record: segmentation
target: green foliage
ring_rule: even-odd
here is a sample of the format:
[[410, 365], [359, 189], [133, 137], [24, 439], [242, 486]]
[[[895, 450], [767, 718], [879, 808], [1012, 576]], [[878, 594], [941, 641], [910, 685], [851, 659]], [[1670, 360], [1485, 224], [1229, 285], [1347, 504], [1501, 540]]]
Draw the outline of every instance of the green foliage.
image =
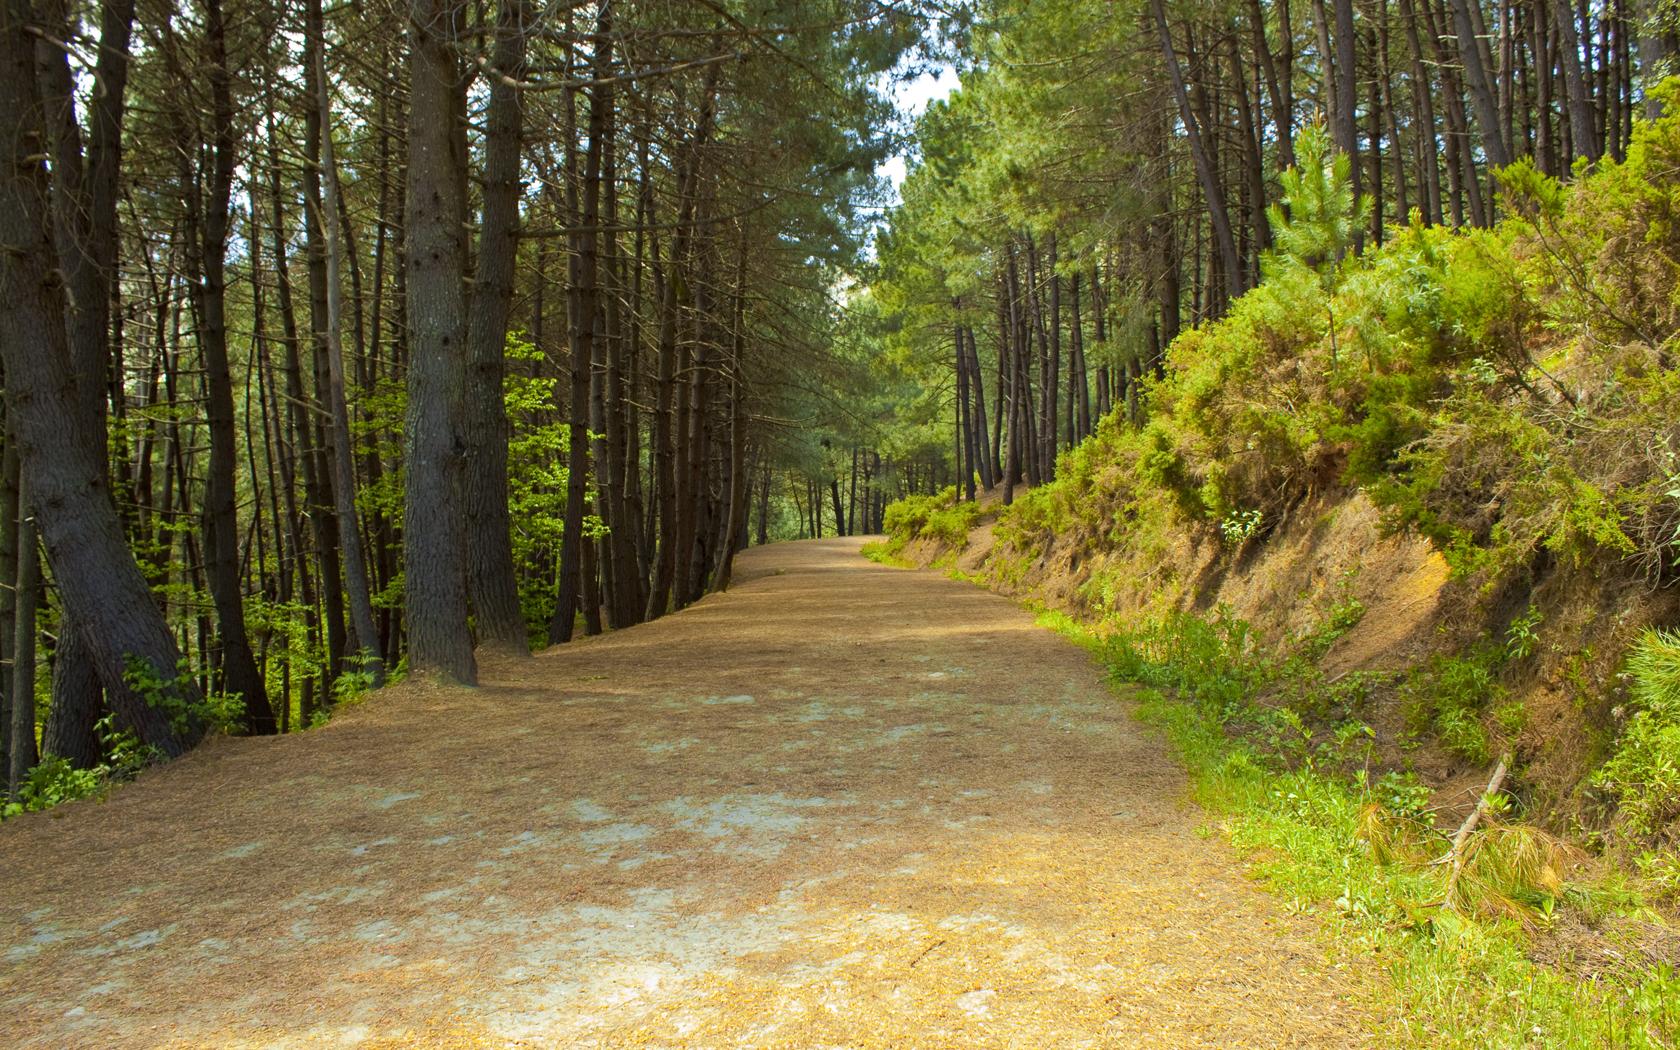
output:
[[[534, 643], [541, 643], [556, 602], [557, 567], [564, 529], [570, 436], [569, 426], [556, 407], [555, 392], [558, 380], [542, 371], [543, 352], [518, 334], [509, 332], [505, 351], [504, 406], [509, 422], [507, 477], [513, 552], [522, 611]], [[601, 532], [599, 519], [595, 519], [591, 535]]]
[[29, 812], [38, 812], [63, 803], [91, 798], [102, 798], [115, 783], [130, 780], [145, 768], [164, 757], [158, 750], [143, 744], [132, 733], [116, 728], [114, 715], [107, 715], [96, 722], [95, 729], [106, 756], [104, 761], [88, 769], [77, 769], [63, 756], [47, 755], [29, 773], [21, 784], [15, 798], [0, 803], [0, 820]]
[[131, 654], [127, 657], [124, 682], [149, 707], [165, 716], [175, 733], [188, 737], [201, 728], [216, 732], [227, 732], [240, 724], [244, 711], [244, 699], [236, 694], [209, 691], [200, 696], [193, 696], [182, 689], [181, 682], [191, 680], [190, 666], [184, 657], [172, 678], [164, 678], [150, 662]]
[[951, 486], [934, 495], [912, 495], [889, 504], [883, 512], [883, 527], [888, 537], [888, 553], [895, 554], [915, 539], [931, 539], [949, 547], [961, 548], [967, 545], [969, 533], [979, 521], [980, 511], [977, 504], [959, 499], [955, 486]]
[[[1139, 716], [1164, 731], [1191, 772], [1195, 798], [1253, 859], [1255, 872], [1295, 910], [1317, 912], [1344, 950], [1364, 951], [1381, 960], [1398, 1013], [1395, 1045], [1464, 1048], [1554, 1046], [1672, 1047], [1680, 1035], [1680, 979], [1670, 967], [1629, 965], [1590, 983], [1530, 961], [1526, 923], [1543, 923], [1565, 905], [1638, 912], [1638, 897], [1560, 883], [1550, 840], [1532, 829], [1493, 821], [1472, 837], [1457, 910], [1440, 907], [1447, 878], [1445, 867], [1429, 863], [1446, 849], [1445, 832], [1435, 829], [1427, 790], [1410, 773], [1390, 772], [1371, 782], [1362, 765], [1324, 761], [1363, 735], [1352, 723], [1316, 748], [1303, 718], [1294, 712], [1256, 721], [1255, 699], [1287, 666], [1265, 656], [1239, 624], [1222, 615], [1211, 622], [1185, 617], [1112, 640], [1105, 651], [1116, 679], [1156, 685], [1140, 695]], [[1247, 682], [1248, 691], [1230, 689], [1232, 679]]]
[[1264, 517], [1260, 510], [1250, 510], [1246, 511], [1232, 510], [1220, 521], [1220, 532], [1225, 543], [1229, 546], [1240, 546], [1255, 535], [1259, 530]]
[[1335, 265], [1353, 246], [1361, 231], [1369, 225], [1370, 203], [1366, 197], [1354, 198], [1350, 156], [1334, 149], [1321, 121], [1301, 129], [1295, 141], [1298, 163], [1280, 176], [1282, 203], [1267, 209], [1278, 256], [1274, 263], [1285, 260], [1321, 272], [1333, 285]]
[[[1620, 818], [1636, 836], [1652, 836], [1680, 818], [1680, 633], [1652, 629], [1641, 638], [1628, 657], [1627, 672], [1631, 680], [1631, 698], [1636, 710], [1627, 722], [1615, 750], [1596, 775], [1595, 782], [1614, 793], [1620, 800]], [[1646, 864], [1655, 869], [1666, 868], [1671, 878], [1680, 872], [1680, 862], [1675, 861], [1670, 844], [1670, 859], [1665, 863], [1658, 855]]]
[[1492, 590], [1544, 554], [1572, 566], [1624, 564], [1658, 582], [1680, 575], [1680, 451], [1672, 430], [1672, 405], [1680, 402], [1680, 376], [1671, 347], [1680, 319], [1680, 231], [1680, 118], [1672, 109], [1655, 124], [1641, 125], [1625, 165], [1606, 162], [1568, 188], [1518, 164], [1503, 177], [1509, 218], [1491, 230], [1457, 231], [1415, 225], [1390, 231], [1381, 247], [1346, 255], [1362, 220], [1344, 167], [1313, 128], [1298, 143], [1300, 165], [1283, 179], [1287, 207], [1272, 215], [1278, 238], [1261, 284], [1232, 305], [1224, 319], [1183, 333], [1168, 350], [1164, 377], [1146, 390], [1147, 416], [1135, 428], [1112, 416], [1087, 443], [1061, 457], [1057, 478], [1001, 513], [997, 535], [1028, 561], [1052, 531], [1158, 548], [1170, 532], [1204, 527], [1232, 547], [1259, 533], [1250, 523], [1278, 520], [1334, 466], [1371, 495], [1390, 529], [1416, 531], [1443, 552], [1455, 576]]
[[1483, 722], [1483, 713], [1503, 700], [1506, 692], [1496, 677], [1502, 654], [1498, 648], [1484, 643], [1464, 655], [1435, 654], [1407, 675], [1400, 688], [1401, 710], [1412, 733], [1433, 732], [1448, 750], [1472, 762], [1485, 763], [1492, 758], [1492, 743]]
[[33, 768], [20, 785], [16, 798], [0, 807], [0, 817], [11, 817], [26, 812], [38, 812], [67, 801], [74, 801], [99, 795], [105, 790], [106, 779], [100, 769], [81, 770], [74, 768], [65, 758], [49, 755]]
[[[360, 654], [347, 654], [344, 668], [333, 680], [334, 706], [358, 703], [379, 684], [379, 658], [374, 654], [365, 651]], [[400, 672], [385, 675], [384, 684], [393, 684], [401, 678]]]

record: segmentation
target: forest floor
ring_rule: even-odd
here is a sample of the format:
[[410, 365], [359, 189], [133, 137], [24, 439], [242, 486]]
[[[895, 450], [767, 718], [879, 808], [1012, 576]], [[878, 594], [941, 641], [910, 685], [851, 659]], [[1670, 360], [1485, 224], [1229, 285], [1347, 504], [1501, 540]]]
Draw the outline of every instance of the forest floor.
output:
[[485, 668], [480, 691], [399, 684], [312, 732], [266, 740], [219, 740], [100, 801], [74, 804], [0, 826], [0, 990], [14, 1047], [600, 1046], [723, 1047], [1357, 1047], [1372, 1043], [1366, 977], [1335, 964], [1321, 936], [1244, 876], [1241, 862], [1185, 797], [1185, 778], [1163, 743], [1133, 719], [1084, 652], [1053, 635], [1013, 602], [943, 576], [870, 564], [847, 539], [775, 545], [743, 554], [733, 590], [650, 624]]

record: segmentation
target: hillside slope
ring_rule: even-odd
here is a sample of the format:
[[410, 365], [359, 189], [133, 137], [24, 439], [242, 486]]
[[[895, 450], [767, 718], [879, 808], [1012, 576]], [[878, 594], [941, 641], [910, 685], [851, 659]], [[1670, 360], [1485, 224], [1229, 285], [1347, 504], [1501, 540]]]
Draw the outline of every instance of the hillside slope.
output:
[[1605, 163], [1564, 187], [1520, 162], [1500, 174], [1503, 223], [1467, 233], [1413, 224], [1357, 255], [1346, 238], [1346, 167], [1307, 147], [1287, 220], [1279, 213], [1279, 244], [1318, 247], [1270, 255], [1264, 280], [1221, 319], [1185, 333], [1168, 348], [1135, 406], [1118, 406], [1086, 441], [1062, 453], [1054, 482], [973, 508], [946, 494], [909, 500], [889, 513], [893, 547], [919, 563], [940, 561], [1149, 648], [1165, 624], [1202, 622], [1240, 658], [1266, 664], [1255, 698], [1324, 735], [1368, 725], [1385, 769], [1417, 774], [1449, 810], [1471, 804], [1498, 758], [1511, 758], [1510, 792], [1526, 817], [1633, 860], [1667, 893], [1680, 891], [1680, 644], [1661, 630], [1680, 622], [1680, 368], [1680, 105], [1639, 129], [1625, 164]]

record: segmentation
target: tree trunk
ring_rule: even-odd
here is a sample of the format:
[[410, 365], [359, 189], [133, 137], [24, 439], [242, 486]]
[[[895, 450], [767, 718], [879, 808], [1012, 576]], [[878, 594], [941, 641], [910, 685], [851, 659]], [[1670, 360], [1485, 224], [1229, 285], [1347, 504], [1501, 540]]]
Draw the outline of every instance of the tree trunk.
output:
[[326, 347], [328, 382], [326, 393], [330, 418], [331, 457], [334, 470], [333, 490], [344, 579], [350, 606], [353, 647], [357, 651], [361, 672], [371, 674], [375, 687], [384, 683], [384, 665], [370, 596], [367, 566], [357, 512], [356, 483], [343, 362], [342, 339], [341, 270], [344, 253], [337, 217], [341, 198], [325, 64], [324, 32], [315, 42], [316, 83], [321, 129], [321, 166], [324, 178], [324, 214], [319, 220], [325, 232], [327, 288]]
[[[69, 335], [72, 367], [76, 377], [79, 407], [89, 433], [106, 432], [106, 390], [113, 386], [110, 306], [117, 262], [119, 173], [134, 0], [109, 0], [101, 6], [100, 44], [95, 76], [100, 88], [94, 95], [88, 110], [89, 140], [85, 167], [72, 93], [73, 81], [65, 49], [42, 42], [37, 46], [48, 70], [41, 87], [50, 118], [56, 173], [52, 187], [58, 255], [72, 301]], [[60, 637], [54, 660], [53, 697], [44, 743], [48, 752], [65, 758], [79, 769], [98, 764], [98, 742], [93, 729], [102, 705], [102, 688], [76, 624], [67, 617], [60, 624]], [[65, 40], [70, 38], [69, 10], [61, 3], [54, 16]], [[112, 689], [127, 688], [119, 681]]]
[[406, 257], [410, 359], [406, 426], [405, 547], [406, 614], [410, 669], [475, 685], [476, 673], [468, 624], [461, 504], [464, 440], [462, 410], [466, 387], [465, 306], [462, 282], [465, 263], [462, 185], [453, 143], [459, 85], [452, 41], [440, 33], [458, 14], [454, 0], [413, 0], [410, 27], [410, 103]]
[[8, 740], [8, 788], [14, 798], [23, 780], [38, 761], [35, 700], [37, 615], [41, 581], [37, 531], [26, 482], [19, 491], [15, 550], [3, 553], [14, 558], [17, 566], [14, 578], [15, 597], [11, 678], [12, 691]]
[[0, 167], [0, 363], [4, 369], [9, 424], [19, 451], [22, 474], [64, 607], [85, 629], [101, 679], [121, 682], [132, 668], [145, 668], [161, 696], [179, 704], [177, 718], [125, 691], [112, 694], [121, 721], [143, 741], [173, 756], [182, 753], [203, 733], [198, 692], [192, 681], [179, 675], [180, 652], [129, 549], [105, 479], [103, 435], [88, 434], [77, 410], [77, 387], [66, 334], [66, 297], [54, 259], [47, 174], [39, 158], [41, 110], [34, 70], [34, 37], [28, 33], [29, 9], [24, 0], [7, 0], [0, 21], [0, 112], [12, 114], [19, 133], [5, 143], [11, 154]]
[[507, 483], [509, 425], [504, 406], [504, 355], [512, 296], [519, 226], [520, 158], [523, 124], [522, 94], [507, 81], [524, 79], [527, 27], [533, 16], [530, 0], [501, 0], [485, 121], [483, 212], [471, 303], [466, 403], [465, 510], [469, 595], [480, 644], [518, 655], [528, 655], [529, 649], [514, 568]]
[[[245, 627], [243, 590], [239, 567], [239, 529], [236, 510], [237, 437], [227, 341], [225, 260], [235, 159], [234, 107], [220, 0], [207, 0], [205, 34], [206, 62], [212, 102], [211, 172], [194, 174], [183, 162], [181, 191], [186, 207], [193, 256], [191, 289], [199, 322], [198, 343], [203, 356], [209, 450], [203, 505], [207, 576], [220, 631], [223, 689], [244, 699], [243, 728], [247, 733], [274, 733], [277, 726]], [[199, 184], [203, 183], [208, 193], [200, 205]]]
[[1600, 142], [1595, 128], [1582, 67], [1581, 43], [1574, 15], [1568, 0], [1552, 0], [1553, 17], [1560, 36], [1560, 61], [1563, 69], [1570, 129], [1574, 156], [1596, 161], [1601, 153]]
[[1224, 272], [1227, 296], [1231, 299], [1239, 297], [1245, 289], [1243, 271], [1229, 219], [1224, 193], [1193, 110], [1165, 15], [1162, 0], [1149, 0], [1169, 78], [1177, 103], [1199, 182], [1206, 202], [1218, 253]]
[[1357, 43], [1352, 0], [1332, 0], [1334, 15], [1336, 56], [1334, 66], [1335, 83], [1333, 121], [1337, 146], [1351, 158], [1352, 190], [1356, 198], [1362, 191], [1357, 129]]
[[1483, 46], [1472, 19], [1468, 0], [1448, 0], [1459, 44], [1459, 51], [1482, 139], [1484, 151], [1489, 163], [1495, 167], [1506, 167], [1512, 161], [1504, 137], [1492, 80], [1484, 60]]

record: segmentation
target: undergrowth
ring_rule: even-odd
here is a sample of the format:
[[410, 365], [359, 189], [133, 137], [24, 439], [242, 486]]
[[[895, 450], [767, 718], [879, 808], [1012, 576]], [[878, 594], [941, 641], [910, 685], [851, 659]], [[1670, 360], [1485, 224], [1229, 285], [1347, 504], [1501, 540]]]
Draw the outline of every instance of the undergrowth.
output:
[[[1597, 915], [1639, 909], [1633, 891], [1566, 882], [1568, 846], [1524, 822], [1522, 760], [1537, 743], [1521, 690], [1568, 669], [1578, 718], [1571, 730], [1601, 736], [1582, 748], [1574, 788], [1615, 804], [1600, 846], [1635, 860], [1645, 891], [1680, 899], [1680, 636], [1652, 629], [1634, 644], [1618, 684], [1607, 681], [1632, 629], [1597, 653], [1577, 635], [1588, 608], [1540, 598], [1680, 582], [1680, 367], [1680, 79], [1654, 89], [1668, 104], [1658, 120], [1640, 125], [1624, 163], [1602, 162], [1565, 187], [1522, 161], [1499, 173], [1502, 221], [1489, 230], [1397, 227], [1372, 251], [1343, 251], [1361, 210], [1320, 132], [1304, 133], [1261, 282], [1217, 321], [1180, 334], [1140, 393], [1136, 420], [1111, 412], [1088, 440], [1061, 455], [1055, 477], [1000, 512], [984, 576], [1016, 590], [1051, 545], [1080, 552], [1080, 592], [1094, 617], [1130, 628], [1096, 645], [1118, 680], [1143, 685], [1142, 716], [1165, 731], [1188, 764], [1199, 797], [1288, 901], [1327, 912], [1338, 931], [1383, 959], [1403, 1010], [1399, 1042], [1422, 1046], [1508, 1047], [1680, 1046], [1680, 979], [1672, 969], [1629, 961], [1617, 972], [1583, 982], [1528, 959], [1529, 937], [1569, 911]], [[1205, 618], [1177, 611], [1199, 596], [1182, 552], [1199, 546], [1234, 566], [1326, 485], [1368, 496], [1386, 530], [1426, 538], [1447, 564], [1463, 630], [1405, 672], [1325, 676], [1317, 662], [1364, 611], [1344, 602], [1315, 633], [1267, 647], [1250, 626], [1222, 611]], [[1381, 767], [1363, 709], [1375, 693], [1396, 695], [1412, 744], [1430, 740], [1466, 763], [1490, 765], [1509, 756], [1518, 771], [1510, 793], [1487, 798], [1479, 828], [1455, 846], [1416, 776]], [[955, 491], [888, 509], [891, 553], [922, 537], [960, 547]]]
[[955, 486], [950, 486], [936, 494], [907, 496], [890, 504], [884, 511], [883, 527], [888, 536], [885, 549], [896, 554], [917, 538], [934, 540], [945, 546], [959, 549], [967, 544], [969, 533], [979, 521], [980, 509], [976, 503], [960, 500]]
[[[1294, 910], [1322, 915], [1337, 943], [1367, 952], [1385, 968], [1397, 1016], [1394, 1043], [1405, 1046], [1482, 1048], [1673, 1047], [1680, 1041], [1680, 977], [1668, 966], [1629, 964], [1624, 971], [1585, 983], [1533, 961], [1527, 955], [1530, 934], [1568, 907], [1599, 916], [1610, 910], [1639, 911], [1636, 898], [1620, 889], [1568, 884], [1558, 875], [1560, 846], [1544, 835], [1501, 818], [1512, 802], [1501, 795], [1490, 800], [1492, 811], [1463, 849], [1465, 875], [1452, 884], [1449, 829], [1435, 826], [1426, 791], [1406, 773], [1371, 774], [1369, 730], [1357, 719], [1357, 698], [1324, 694], [1336, 686], [1303, 671], [1294, 658], [1257, 646], [1248, 625], [1221, 612], [1212, 618], [1183, 615], [1102, 639], [1066, 616], [1046, 617], [1051, 625], [1073, 635], [1105, 661], [1116, 683], [1139, 685], [1138, 715], [1165, 733], [1191, 776], [1194, 798], [1255, 861], [1256, 873]], [[1302, 706], [1329, 713], [1330, 720], [1316, 727], [1299, 713]], [[1279, 705], [1279, 683], [1290, 683], [1292, 697]]]

